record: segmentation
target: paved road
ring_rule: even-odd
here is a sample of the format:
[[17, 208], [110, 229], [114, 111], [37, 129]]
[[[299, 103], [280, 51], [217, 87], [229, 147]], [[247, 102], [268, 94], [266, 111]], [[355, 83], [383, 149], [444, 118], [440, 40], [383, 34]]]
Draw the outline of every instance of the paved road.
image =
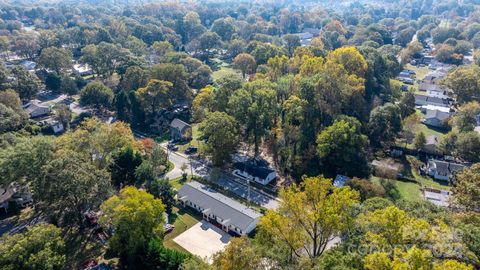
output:
[[[215, 182], [219, 185], [241, 197], [247, 199], [248, 195], [248, 188], [247, 184], [234, 179], [233, 176], [229, 176], [227, 173], [223, 173]], [[182, 175], [181, 166], [186, 163], [187, 167], [186, 173], [190, 174], [191, 172], [189, 159], [185, 155], [174, 152], [169, 152], [169, 159], [174, 165], [174, 169], [165, 175], [170, 179], [178, 178]], [[250, 189], [250, 200], [254, 203], [269, 209], [276, 209], [279, 205], [278, 201], [272, 196], [259, 191], [252, 187]], [[194, 175], [203, 177], [207, 179], [210, 177], [209, 169], [202, 161], [192, 160], [193, 170], [192, 169]]]
[[[241, 183], [237, 180], [233, 180], [233, 176], [223, 175], [215, 182], [228, 190], [234, 193], [243, 198], [248, 199], [248, 187], [247, 183]], [[252, 187], [250, 187], [250, 196], [249, 200], [253, 202], [258, 205], [260, 205], [268, 209], [276, 209], [279, 207], [279, 203], [277, 199], [276, 199], [271, 196], [259, 191]]]

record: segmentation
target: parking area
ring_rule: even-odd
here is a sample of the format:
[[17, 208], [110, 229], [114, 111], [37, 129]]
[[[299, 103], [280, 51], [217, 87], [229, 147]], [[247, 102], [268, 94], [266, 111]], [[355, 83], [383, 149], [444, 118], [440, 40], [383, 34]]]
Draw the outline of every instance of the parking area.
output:
[[226, 245], [230, 242], [230, 235], [208, 222], [204, 220], [202, 220], [186, 231], [172, 240], [191, 253], [205, 259], [209, 262], [213, 261], [212, 260], [212, 256], [216, 253], [224, 249]]

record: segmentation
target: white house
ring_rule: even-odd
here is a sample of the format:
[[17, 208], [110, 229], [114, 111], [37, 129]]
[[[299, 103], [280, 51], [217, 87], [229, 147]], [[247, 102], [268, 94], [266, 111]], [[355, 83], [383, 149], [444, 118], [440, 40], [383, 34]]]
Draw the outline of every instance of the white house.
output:
[[271, 168], [256, 165], [249, 161], [243, 162], [238, 162], [234, 164], [235, 169], [232, 173], [236, 176], [250, 181], [254, 181], [263, 185], [267, 185], [277, 177], [275, 170], [269, 169]]
[[217, 223], [225, 232], [232, 232], [239, 235], [244, 235], [248, 234], [254, 230], [259, 220], [262, 215], [251, 208], [216, 191], [205, 185], [195, 181], [193, 181], [186, 184], [178, 191], [177, 200], [183, 204], [181, 205], [190, 207], [201, 213], [204, 219], [210, 222]]
[[35, 101], [32, 101], [23, 106], [25, 110], [26, 110], [30, 117], [30, 118], [34, 118], [48, 115], [50, 112], [50, 107], [41, 105], [39, 105], [39, 103]]
[[73, 66], [72, 73], [82, 76], [86, 76], [94, 74], [93, 73], [93, 69], [87, 64], [74, 64]]
[[451, 116], [450, 112], [446, 112], [438, 110], [428, 110], [424, 119], [422, 120], [424, 124], [435, 127], [441, 128], [447, 126], [448, 120], [449, 120]]
[[34, 72], [37, 66], [37, 64], [35, 62], [27, 60], [24, 60], [19, 63], [22, 67], [24, 67], [27, 71], [32, 72]]
[[56, 120], [52, 118], [49, 118], [39, 122], [42, 125], [51, 127], [52, 130], [54, 134], [57, 134], [62, 132], [65, 130], [64, 126], [61, 122]]
[[420, 109], [422, 112], [426, 114], [428, 110], [436, 110], [448, 113], [451, 111], [450, 108], [441, 106], [429, 105], [422, 105]]
[[438, 180], [446, 181], [450, 181], [454, 175], [456, 173], [464, 169], [465, 167], [464, 165], [456, 163], [446, 161], [434, 160], [433, 159], [428, 161], [427, 167], [428, 175], [429, 175], [435, 179]]

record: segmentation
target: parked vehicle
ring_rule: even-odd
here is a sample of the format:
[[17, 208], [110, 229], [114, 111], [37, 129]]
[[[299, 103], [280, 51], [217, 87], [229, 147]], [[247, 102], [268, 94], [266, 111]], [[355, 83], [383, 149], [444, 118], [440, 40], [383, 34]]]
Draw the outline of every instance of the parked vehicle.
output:
[[178, 150], [178, 146], [173, 143], [169, 143], [167, 146], [168, 149], [172, 151], [176, 151]]
[[190, 146], [191, 147], [189, 147], [183, 152], [186, 154], [192, 154], [197, 153], [198, 149], [198, 148]]

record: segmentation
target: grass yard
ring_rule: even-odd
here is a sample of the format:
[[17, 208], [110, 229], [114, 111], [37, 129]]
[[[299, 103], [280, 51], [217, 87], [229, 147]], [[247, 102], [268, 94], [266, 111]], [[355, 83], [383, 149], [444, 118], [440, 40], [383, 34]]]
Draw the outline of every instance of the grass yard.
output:
[[192, 179], [191, 175], [188, 175], [186, 181], [183, 181], [181, 176], [176, 178], [172, 179], [169, 181], [173, 188], [178, 191], [183, 185], [192, 180]]
[[237, 77], [241, 78], [241, 73], [229, 66], [223, 66], [218, 70], [213, 72], [212, 77], [214, 81], [216, 81], [221, 78], [226, 77]]
[[[396, 180], [390, 180], [393, 184], [392, 190], [388, 191], [387, 189], [387, 195], [388, 193], [393, 200], [399, 199], [403, 199], [407, 201], [413, 201], [411, 202], [419, 201], [423, 200], [420, 189], [420, 185], [416, 183], [411, 182], [407, 182]], [[382, 185], [380, 178], [373, 176], [370, 180], [374, 183]]]
[[413, 70], [416, 74], [416, 80], [420, 80], [424, 79], [426, 75], [430, 72], [429, 68], [425, 66], [425, 67], [414, 66], [410, 64], [408, 64], [404, 67], [407, 69]]
[[175, 229], [164, 237], [164, 246], [170, 248], [180, 251], [188, 253], [189, 252], [173, 241], [173, 239], [187, 230], [197, 223], [202, 219], [200, 215], [191, 209], [187, 208], [183, 208], [173, 207], [172, 213], [169, 217], [169, 222], [175, 225]]
[[184, 153], [183, 152], [190, 146], [196, 147], [200, 150], [203, 146], [204, 144], [205, 143], [198, 138], [200, 138], [199, 125], [198, 123], [192, 125], [192, 140], [189, 142], [185, 144], [178, 144], [178, 152]]
[[400, 197], [408, 201], [422, 201], [422, 197], [419, 185], [411, 182], [407, 182], [399, 181], [398, 180], [394, 182], [398, 190]]

